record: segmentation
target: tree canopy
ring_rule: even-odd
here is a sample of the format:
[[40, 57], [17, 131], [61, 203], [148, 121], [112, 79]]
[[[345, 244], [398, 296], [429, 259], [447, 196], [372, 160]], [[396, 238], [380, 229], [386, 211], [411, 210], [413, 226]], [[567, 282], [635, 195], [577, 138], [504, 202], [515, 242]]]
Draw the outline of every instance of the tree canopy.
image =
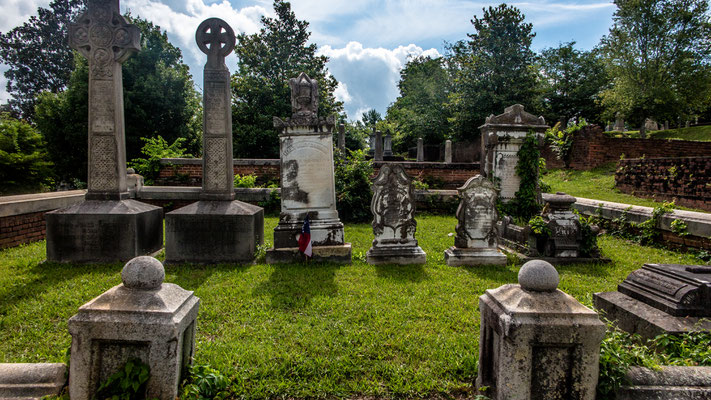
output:
[[279, 145], [277, 132], [273, 127], [273, 117], [291, 117], [290, 89], [287, 80], [297, 77], [301, 71], [319, 82], [319, 115], [325, 116], [342, 111], [342, 103], [335, 99], [334, 94], [338, 82], [326, 69], [327, 56], [316, 56], [317, 44], [307, 44], [310, 35], [308, 22], [297, 19], [289, 3], [282, 0], [275, 0], [273, 4], [276, 16], [273, 18], [265, 16], [261, 18], [262, 27], [259, 33], [249, 35], [239, 34], [235, 50], [238, 60], [238, 69], [232, 76], [234, 147], [235, 156], [249, 158], [275, 158], [279, 156]]

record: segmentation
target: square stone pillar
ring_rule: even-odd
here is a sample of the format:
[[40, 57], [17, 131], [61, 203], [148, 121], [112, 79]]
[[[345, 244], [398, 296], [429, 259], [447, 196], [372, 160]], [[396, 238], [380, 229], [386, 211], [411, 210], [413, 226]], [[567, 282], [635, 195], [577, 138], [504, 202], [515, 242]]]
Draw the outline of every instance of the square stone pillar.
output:
[[446, 140], [445, 143], [445, 151], [444, 162], [449, 164], [452, 163], [452, 141], [450, 140]]
[[422, 139], [421, 137], [417, 139], [417, 156], [416, 161], [419, 162], [423, 162], [424, 160], [424, 144], [423, 137]]
[[382, 132], [380, 131], [376, 131], [375, 142], [374, 162], [375, 161], [383, 161], [384, 150], [383, 147], [383, 139]]
[[392, 145], [392, 137], [389, 132], [384, 136], [383, 141], [384, 153], [384, 157], [391, 157], [393, 156]]
[[68, 327], [72, 338], [69, 383], [69, 393], [72, 400], [88, 400], [93, 399], [100, 384], [125, 365], [129, 359], [138, 359], [149, 366], [150, 371], [145, 398], [165, 400], [173, 400], [178, 396], [180, 383], [185, 377], [193, 354], [195, 339], [195, 328], [200, 300], [194, 296], [192, 291], [187, 291], [174, 284], [163, 283], [165, 273], [162, 264], [152, 257], [142, 256], [129, 261], [122, 270], [122, 284], [116, 286], [79, 308], [78, 313], [69, 320]]
[[476, 384], [477, 388], [488, 387], [483, 393], [495, 400], [536, 399], [595, 400], [599, 369], [599, 350], [606, 328], [596, 313], [579, 303], [576, 299], [557, 289], [559, 279], [557, 271], [551, 264], [540, 260], [532, 260], [523, 265], [518, 276], [519, 284], [507, 284], [496, 289], [486, 291], [480, 298], [479, 304], [481, 317], [480, 332], [479, 369]]
[[549, 128], [543, 117], [536, 117], [524, 111], [523, 106], [516, 104], [505, 109], [504, 113], [496, 116], [492, 115], [487, 117], [485, 125], [480, 126], [482, 147], [481, 166], [482, 174], [497, 183], [500, 189], [499, 196], [502, 202], [507, 202], [513, 199], [520, 186], [520, 179], [515, 170], [518, 163], [518, 153], [528, 132], [533, 130], [542, 141], [544, 132]]

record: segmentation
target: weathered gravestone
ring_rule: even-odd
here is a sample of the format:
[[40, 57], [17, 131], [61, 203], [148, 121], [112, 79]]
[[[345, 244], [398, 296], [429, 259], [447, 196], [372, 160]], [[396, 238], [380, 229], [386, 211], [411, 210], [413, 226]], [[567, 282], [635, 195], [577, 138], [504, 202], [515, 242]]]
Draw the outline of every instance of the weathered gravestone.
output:
[[338, 147], [341, 151], [345, 151], [346, 146], [345, 145], [345, 125], [343, 124], [339, 124], [338, 131], [339, 135], [338, 136]]
[[604, 311], [607, 318], [614, 321], [620, 329], [633, 333], [637, 333], [646, 338], [652, 338], [663, 333], [678, 334], [695, 330], [711, 330], [711, 266], [667, 264], [644, 264], [642, 268], [634, 271], [618, 286], [618, 291], [597, 293], [592, 296], [596, 307]]
[[88, 400], [96, 398], [98, 386], [120, 369], [131, 359], [137, 359], [150, 367], [150, 373], [144, 399], [174, 400], [178, 395], [179, 385], [185, 377], [194, 352], [195, 328], [200, 299], [175, 284], [163, 283], [165, 272], [161, 263], [152, 257], [142, 256], [127, 262], [121, 273], [122, 283], [80, 307], [78, 313], [69, 320], [68, 327], [72, 337], [69, 382], [69, 394], [72, 400]]
[[495, 400], [528, 399], [594, 400], [598, 378], [600, 345], [606, 329], [597, 314], [557, 288], [559, 281], [558, 273], [552, 265], [542, 260], [532, 260], [523, 265], [519, 272], [518, 279], [519, 284], [507, 284], [495, 289], [486, 291], [479, 299], [480, 316], [479, 368], [476, 385], [479, 390], [488, 387], [483, 393]]
[[226, 56], [234, 49], [235, 41], [234, 31], [226, 22], [217, 18], [211, 18], [202, 22], [196, 31], [196, 40], [199, 47], [208, 57], [204, 68], [203, 111], [203, 171], [202, 189], [199, 201], [166, 214], [166, 262], [218, 263], [223, 262], [248, 262], [253, 260], [258, 246], [263, 243], [264, 212], [262, 208], [234, 199], [234, 179], [232, 149], [232, 120], [230, 81], [230, 73], [224, 62]]
[[558, 257], [569, 258], [579, 257], [582, 238], [582, 234], [579, 215], [572, 212], [571, 206], [578, 200], [574, 197], [558, 191], [556, 194], [542, 194], [543, 199], [546, 204], [542, 216], [547, 225], [550, 232], [550, 236], [546, 243], [545, 255], [552, 257]]
[[423, 162], [425, 157], [424, 154], [424, 141], [421, 137], [417, 139], [417, 156], [416, 161], [419, 162]]
[[445, 143], [445, 151], [444, 162], [447, 163], [452, 163], [452, 141], [450, 140], [446, 140]]
[[374, 182], [374, 193], [371, 203], [371, 210], [374, 216], [372, 224], [375, 237], [372, 246], [367, 253], [366, 257], [369, 264], [424, 264], [426, 260], [426, 254], [419, 246], [414, 236], [416, 230], [414, 192], [411, 178], [400, 164], [385, 164], [380, 169], [379, 173]]
[[383, 139], [384, 143], [384, 156], [387, 157], [391, 157], [393, 156], [392, 145], [392, 137], [390, 133], [387, 133]]
[[617, 131], [624, 132], [625, 130], [624, 118], [620, 112], [619, 111], [616, 115], [615, 123], [612, 130]]
[[119, 0], [89, 0], [88, 7], [69, 28], [69, 44], [88, 59], [89, 68], [88, 105], [89, 110], [88, 133], [88, 190], [84, 202], [46, 214], [47, 256], [48, 261], [67, 262], [108, 262], [120, 260], [125, 261], [138, 255], [155, 252], [161, 248], [163, 239], [162, 208], [153, 206], [130, 199], [127, 185], [122, 78], [121, 64], [140, 49], [140, 31], [137, 26], [129, 24], [119, 13]]
[[384, 150], [383, 147], [383, 139], [382, 132], [380, 131], [376, 131], [375, 140], [375, 144], [374, 161], [383, 161]]
[[458, 222], [456, 229], [455, 245], [446, 250], [444, 254], [446, 263], [451, 266], [472, 265], [506, 265], [507, 258], [498, 248], [498, 237], [496, 225], [498, 218], [496, 207], [497, 193], [495, 186], [492, 182], [480, 175], [476, 175], [468, 180], [463, 186], [458, 189], [461, 200], [456, 214]]
[[506, 108], [504, 113], [496, 116], [492, 115], [486, 118], [485, 124], [479, 127], [482, 133], [482, 155], [481, 159], [483, 175], [495, 181], [499, 181], [500, 189], [499, 196], [502, 202], [507, 202], [513, 199], [520, 186], [520, 178], [516, 172], [516, 167], [519, 160], [518, 152], [522, 146], [529, 131], [533, 131], [539, 140], [543, 139], [543, 134], [548, 127], [543, 117], [537, 117], [524, 111], [523, 105], [517, 104]]
[[298, 251], [298, 237], [301, 233], [305, 218], [309, 217], [314, 260], [351, 263], [351, 243], [344, 243], [343, 225], [339, 219], [336, 204], [333, 158], [333, 144], [332, 131], [334, 124], [333, 115], [326, 119], [318, 117], [318, 84], [303, 72], [296, 78], [290, 79], [289, 84], [291, 88], [292, 117], [284, 120], [274, 117], [274, 125], [280, 132], [281, 207], [280, 220], [274, 231], [274, 248], [268, 250], [266, 255], [267, 263], [302, 261], [302, 257]]

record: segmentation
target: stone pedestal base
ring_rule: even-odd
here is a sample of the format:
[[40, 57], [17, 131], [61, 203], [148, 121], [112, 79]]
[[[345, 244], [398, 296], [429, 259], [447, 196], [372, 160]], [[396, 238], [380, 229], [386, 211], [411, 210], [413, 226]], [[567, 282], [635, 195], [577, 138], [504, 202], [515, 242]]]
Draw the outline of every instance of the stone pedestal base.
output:
[[405, 265], [418, 264], [426, 264], [426, 253], [418, 246], [389, 246], [387, 247], [371, 247], [366, 254], [367, 263], [372, 265], [393, 264]]
[[[351, 256], [352, 250], [350, 242], [342, 245], [326, 246], [316, 246], [312, 247], [313, 251], [312, 262], [330, 262], [334, 263], [347, 264], [351, 263]], [[288, 248], [272, 248], [266, 251], [266, 261], [268, 264], [283, 263], [293, 263], [304, 262], [306, 259], [304, 255], [298, 251], [298, 247], [292, 247]]]
[[507, 261], [507, 258], [505, 254], [496, 248], [481, 248], [477, 249], [459, 248], [453, 246], [444, 251], [444, 256], [447, 266], [462, 266], [485, 265], [506, 265]]
[[614, 322], [621, 329], [628, 332], [640, 334], [643, 338], [650, 339], [663, 333], [678, 334], [698, 330], [704, 330], [711, 331], [711, 320], [692, 317], [676, 317], [619, 292], [602, 292], [593, 294], [593, 303], [596, 308], [603, 311], [603, 315]]
[[[344, 243], [344, 224], [337, 219], [332, 219], [320, 220], [316, 219], [310, 221], [311, 240], [314, 247], [319, 246], [342, 246]], [[274, 248], [278, 249], [298, 247], [298, 241], [297, 236], [300, 235], [303, 227], [303, 218], [294, 222], [280, 221], [274, 231]]]
[[264, 220], [264, 213], [263, 208], [238, 201], [199, 201], [168, 213], [165, 218], [166, 236], [165, 263], [200, 263], [205, 264], [247, 262], [253, 261], [257, 250], [257, 246], [263, 244]]
[[132, 200], [88, 200], [63, 209], [53, 211], [46, 214], [47, 260], [54, 262], [86, 263], [127, 261], [137, 256], [153, 253], [161, 249], [163, 242], [163, 212], [162, 208]]

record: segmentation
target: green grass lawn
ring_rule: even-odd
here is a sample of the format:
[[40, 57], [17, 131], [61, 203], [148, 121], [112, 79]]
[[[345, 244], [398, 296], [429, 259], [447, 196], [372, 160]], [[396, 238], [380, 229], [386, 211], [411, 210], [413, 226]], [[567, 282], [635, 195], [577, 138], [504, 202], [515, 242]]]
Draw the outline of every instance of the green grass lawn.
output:
[[[616, 168], [616, 164], [610, 164], [586, 171], [559, 169], [549, 169], [542, 178], [543, 182], [551, 186], [551, 192], [564, 192], [573, 196], [606, 201], [622, 203], [633, 205], [652, 207], [660, 206], [663, 202], [650, 199], [641, 198], [620, 192], [615, 186], [615, 181], [614, 176]], [[679, 206], [675, 206], [680, 209], [705, 212], [702, 210]]]
[[[711, 125], [707, 126], [697, 126], [686, 128], [652, 131], [647, 132], [649, 138], [658, 139], [670, 139], [696, 141], [711, 141]], [[609, 133], [619, 137], [639, 137], [639, 131], [635, 130], [636, 131], [616, 132]]]
[[[471, 394], [477, 366], [479, 334], [478, 297], [487, 289], [516, 281], [519, 266], [458, 268], [445, 266], [442, 252], [453, 244], [454, 216], [418, 216], [417, 238], [429, 257], [425, 266], [370, 266], [364, 261], [373, 236], [370, 224], [346, 225], [346, 237], [353, 245], [353, 265], [266, 265], [262, 263], [253, 265], [167, 266], [165, 279], [193, 291], [201, 300], [197, 334], [196, 363], [214, 366], [232, 379], [233, 396], [251, 398], [278, 397], [374, 397], [459, 396]], [[67, 362], [70, 340], [66, 322], [81, 305], [120, 282], [121, 264], [78, 266], [45, 263], [45, 242], [40, 242], [0, 252], [0, 362]], [[622, 279], [646, 262], [669, 263], [696, 263], [692, 256], [641, 246], [605, 235], [599, 239], [603, 255], [612, 259], [610, 264], [560, 266], [561, 289], [590, 306], [593, 292], [614, 290]], [[277, 218], [270, 217], [265, 220], [265, 232], [270, 241]]]

